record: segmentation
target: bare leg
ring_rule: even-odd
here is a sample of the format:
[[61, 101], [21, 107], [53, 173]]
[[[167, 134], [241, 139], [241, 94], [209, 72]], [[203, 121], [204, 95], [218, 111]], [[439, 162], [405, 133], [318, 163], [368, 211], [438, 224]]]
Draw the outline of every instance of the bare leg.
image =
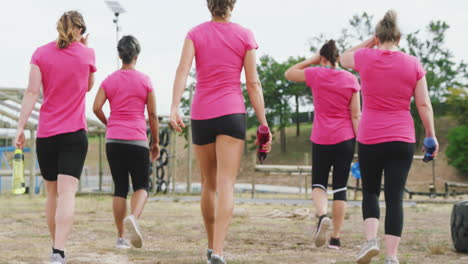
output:
[[114, 218], [116, 226], [118, 233], [118, 237], [121, 238], [124, 236], [124, 223], [123, 223], [125, 216], [126, 218], [127, 210], [126, 199], [125, 199], [121, 197], [114, 196], [113, 199], [113, 210]]
[[194, 145], [194, 150], [198, 161], [201, 174], [202, 187], [201, 200], [201, 209], [206, 230], [208, 239], [208, 248], [212, 249], [213, 247], [214, 225], [215, 221], [215, 205], [216, 183], [216, 170], [217, 166], [216, 162], [216, 143], [204, 145]]
[[213, 254], [223, 256], [223, 252], [224, 242], [227, 235], [229, 224], [232, 216], [234, 205], [234, 185], [239, 169], [244, 145], [244, 141], [223, 135], [219, 135], [216, 140], [217, 173], [217, 183], [218, 200], [216, 206], [216, 210], [214, 232], [214, 239]]
[[148, 194], [147, 190], [141, 189], [135, 192], [132, 196], [131, 201], [131, 214], [137, 219], [139, 219], [142, 213], [147, 200]]
[[57, 196], [58, 198], [57, 189], [57, 181], [46, 181], [45, 179], [46, 188], [47, 192], [46, 205], [45, 207], [46, 217], [48, 227], [52, 241], [52, 244], [54, 244], [55, 238], [55, 229], [56, 227], [55, 220], [57, 205]]
[[397, 255], [398, 248], [401, 238], [396, 236], [390, 235], [385, 235], [385, 240], [387, 255], [388, 256], [396, 257]]
[[332, 216], [333, 224], [332, 237], [335, 238], [339, 238], [340, 236], [342, 226], [344, 221], [346, 208], [346, 201], [339, 200], [335, 200], [334, 202], [333, 200], [333, 206], [332, 210], [333, 218]]
[[67, 175], [63, 175], [59, 174], [58, 177], [58, 200], [56, 214], [55, 218], [56, 226], [56, 231], [55, 235], [54, 248], [60, 250], [64, 250], [66, 242], [71, 231], [73, 221], [75, 206], [75, 195], [77, 190], [78, 182], [79, 182], [77, 178]]
[[379, 219], [375, 218], [367, 218], [364, 222], [365, 233], [367, 241], [377, 238], [378, 229], [379, 225]]
[[312, 193], [312, 199], [313, 199], [316, 211], [316, 216], [321, 216], [327, 214], [328, 200], [327, 194], [323, 189], [319, 188], [313, 188]]

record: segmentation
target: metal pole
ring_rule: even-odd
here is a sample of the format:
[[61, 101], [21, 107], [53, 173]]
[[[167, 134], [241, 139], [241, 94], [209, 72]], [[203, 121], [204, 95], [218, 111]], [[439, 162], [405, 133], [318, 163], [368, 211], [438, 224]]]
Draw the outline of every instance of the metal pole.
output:
[[101, 133], [97, 134], [99, 135], [99, 192], [103, 191], [102, 190], [103, 173], [102, 168], [102, 145], [101, 141], [102, 141]]
[[36, 162], [35, 164], [36, 156], [36, 152], [35, 133], [35, 129], [31, 129], [30, 132], [31, 132], [30, 136], [31, 144], [31, 162], [30, 166], [31, 166], [30, 172], [29, 187], [29, 196], [32, 198], [35, 194], [35, 186]]
[[174, 193], [175, 193], [175, 187], [176, 179], [175, 181], [176, 169], [176, 143], [177, 133], [173, 132], [171, 132], [170, 151], [170, 158], [169, 165], [170, 167], [168, 171], [169, 171], [169, 175], [171, 183], [171, 192]]
[[[304, 176], [305, 195], [305, 199], [308, 199], [308, 173], [305, 173]], [[309, 165], [309, 153], [305, 153], [304, 156], [305, 161], [305, 165]]]
[[433, 183], [433, 191], [434, 193], [438, 192], [436, 190], [436, 180], [435, 165], [436, 160], [434, 159], [432, 162], [432, 167]]
[[[116, 25], [116, 47], [117, 47], [119, 40], [119, 27], [118, 23], [119, 13], [115, 13], [115, 18], [114, 22]], [[118, 70], [120, 66], [119, 59], [119, 55], [117, 50], [116, 61], [117, 68]]]
[[[251, 194], [251, 199], [254, 199], [255, 197], [255, 193], [256, 177], [256, 173], [254, 173], [256, 172], [252, 173]], [[253, 156], [253, 161], [254, 167], [255, 167], [257, 160], [256, 152]]]

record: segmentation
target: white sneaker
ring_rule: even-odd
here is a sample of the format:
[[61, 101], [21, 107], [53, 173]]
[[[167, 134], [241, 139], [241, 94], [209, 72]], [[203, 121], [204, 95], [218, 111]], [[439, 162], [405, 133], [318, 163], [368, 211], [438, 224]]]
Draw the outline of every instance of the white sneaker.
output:
[[223, 256], [219, 256], [214, 254], [212, 254], [211, 259], [211, 264], [227, 264], [227, 263], [224, 257]]
[[143, 240], [141, 232], [138, 224], [137, 221], [133, 215], [129, 215], [124, 219], [124, 223], [127, 234], [132, 245], [136, 248], [141, 248], [142, 246]]
[[60, 254], [56, 253], [54, 255], [53, 253], [50, 259], [50, 264], [66, 264], [66, 257], [64, 258], [62, 258]]
[[116, 244], [116, 248], [119, 249], [127, 249], [131, 248], [131, 247], [127, 239], [123, 238], [118, 238]]
[[371, 262], [372, 258], [378, 255], [380, 251], [378, 240], [379, 239], [375, 238], [371, 240], [370, 240], [363, 244], [357, 258], [356, 261], [359, 264], [367, 264]]

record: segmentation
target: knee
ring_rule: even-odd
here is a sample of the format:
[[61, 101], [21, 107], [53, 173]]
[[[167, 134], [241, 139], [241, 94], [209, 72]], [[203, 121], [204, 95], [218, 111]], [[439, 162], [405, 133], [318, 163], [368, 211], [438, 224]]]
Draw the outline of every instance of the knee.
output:
[[336, 201], [347, 201], [347, 189], [346, 187], [343, 189], [334, 190], [333, 196], [333, 200]]

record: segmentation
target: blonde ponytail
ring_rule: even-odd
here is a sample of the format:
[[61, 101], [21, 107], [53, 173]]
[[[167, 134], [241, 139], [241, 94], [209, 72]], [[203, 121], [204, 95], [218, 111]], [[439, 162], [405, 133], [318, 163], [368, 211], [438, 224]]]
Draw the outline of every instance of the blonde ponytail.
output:
[[380, 41], [381, 43], [390, 42], [397, 42], [400, 40], [401, 36], [401, 32], [397, 24], [397, 14], [395, 10], [389, 10], [379, 22], [376, 27], [375, 32], [375, 34]]
[[68, 11], [63, 14], [57, 23], [57, 30], [59, 34], [57, 41], [57, 47], [60, 49], [64, 49], [66, 48], [79, 37], [74, 30], [76, 28], [82, 28], [81, 35], [86, 31], [86, 26], [82, 16], [79, 12], [75, 11]]

